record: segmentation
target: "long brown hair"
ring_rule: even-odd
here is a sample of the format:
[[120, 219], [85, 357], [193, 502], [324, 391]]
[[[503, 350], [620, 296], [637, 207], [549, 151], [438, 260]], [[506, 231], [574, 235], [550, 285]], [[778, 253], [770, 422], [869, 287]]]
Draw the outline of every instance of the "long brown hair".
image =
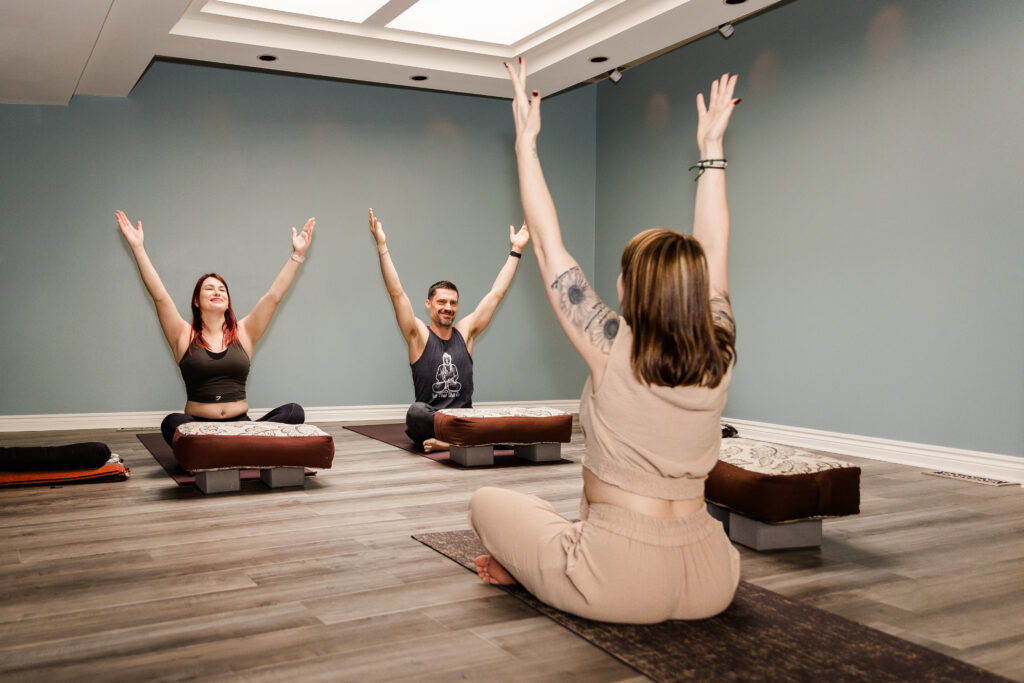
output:
[[228, 298], [228, 307], [224, 315], [224, 344], [225, 348], [235, 343], [239, 343], [237, 322], [233, 311], [231, 295], [227, 284], [223, 277], [216, 273], [207, 273], [200, 276], [195, 285], [191, 301], [192, 321], [192, 338], [202, 347], [208, 349], [210, 348], [202, 333], [202, 318], [198, 303], [199, 295], [205, 279], [213, 277], [224, 285]]
[[710, 302], [709, 281], [705, 254], [699, 242], [691, 236], [656, 227], [640, 233], [629, 242], [622, 255], [622, 315], [632, 331], [631, 365], [638, 381], [661, 386], [703, 386], [714, 388], [720, 384], [736, 356], [734, 331], [714, 324]]

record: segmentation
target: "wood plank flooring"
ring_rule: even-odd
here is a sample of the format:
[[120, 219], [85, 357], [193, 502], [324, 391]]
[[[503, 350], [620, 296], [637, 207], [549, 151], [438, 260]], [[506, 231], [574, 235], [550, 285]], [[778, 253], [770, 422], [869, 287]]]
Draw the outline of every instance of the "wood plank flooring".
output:
[[[194, 487], [177, 487], [129, 431], [107, 430], [0, 434], [0, 445], [38, 445], [102, 440], [127, 461], [134, 476], [124, 483], [0, 489], [0, 679], [5, 681], [76, 680], [396, 680], [645, 681], [628, 667], [410, 538], [414, 533], [467, 528], [466, 505], [472, 491], [487, 483], [541, 495], [567, 516], [577, 514], [582, 446], [578, 430], [564, 452], [573, 464], [460, 472], [343, 429], [339, 422], [320, 425], [334, 436], [337, 450], [333, 469], [308, 480], [304, 489], [270, 490], [258, 482], [243, 482], [241, 493], [204, 496]], [[826, 522], [822, 548], [759, 554], [742, 548], [744, 579], [1017, 680], [1024, 680], [1024, 488], [991, 487], [926, 476], [911, 468], [862, 459], [862, 514]]]

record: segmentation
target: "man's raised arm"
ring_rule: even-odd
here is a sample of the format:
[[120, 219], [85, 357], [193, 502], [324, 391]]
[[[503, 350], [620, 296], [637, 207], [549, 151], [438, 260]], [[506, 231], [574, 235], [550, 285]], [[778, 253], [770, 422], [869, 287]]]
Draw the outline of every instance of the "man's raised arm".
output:
[[396, 318], [401, 332], [408, 346], [410, 362], [414, 362], [421, 355], [426, 343], [426, 325], [416, 317], [410, 301], [402, 286], [396, 269], [390, 255], [385, 235], [380, 220], [375, 217], [372, 208], [369, 208], [369, 227], [376, 244], [382, 276], [392, 302]]
[[512, 225], [509, 236], [511, 249], [489, 292], [485, 295], [474, 311], [463, 319], [457, 326], [466, 338], [467, 348], [472, 352], [472, 340], [484, 331], [490, 322], [499, 304], [505, 295], [513, 280], [520, 261], [520, 256], [530, 238], [528, 227], [525, 222], [517, 233]]

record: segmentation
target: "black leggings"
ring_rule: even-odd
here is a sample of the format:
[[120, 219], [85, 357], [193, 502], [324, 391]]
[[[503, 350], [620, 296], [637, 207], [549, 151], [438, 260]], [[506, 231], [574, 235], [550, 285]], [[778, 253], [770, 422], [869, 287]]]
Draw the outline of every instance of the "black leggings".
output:
[[[226, 422], [251, 421], [246, 413], [233, 417], [220, 419], [195, 416], [179, 413], [172, 413], [165, 417], [161, 424], [161, 433], [168, 445], [172, 445], [175, 432], [180, 425], [192, 422]], [[291, 424], [304, 424], [304, 409], [296, 403], [290, 403], [278, 407], [272, 410], [258, 420]]]
[[406, 422], [406, 433], [413, 442], [417, 449], [423, 450], [423, 442], [428, 439], [435, 438], [434, 425], [434, 415], [437, 410], [425, 402], [414, 402], [407, 411]]

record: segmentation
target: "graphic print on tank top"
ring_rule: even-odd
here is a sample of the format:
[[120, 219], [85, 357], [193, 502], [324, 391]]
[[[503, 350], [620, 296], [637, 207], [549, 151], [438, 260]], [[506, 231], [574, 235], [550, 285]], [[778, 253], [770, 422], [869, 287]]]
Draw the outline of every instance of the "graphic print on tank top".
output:
[[462, 386], [459, 382], [459, 372], [457, 367], [452, 361], [452, 356], [446, 352], [442, 354], [441, 364], [440, 362], [435, 373], [435, 381], [432, 387], [433, 394], [432, 399], [441, 398], [454, 398], [459, 396]]
[[427, 342], [421, 356], [414, 362], [410, 364], [414, 385], [415, 401], [426, 403], [436, 410], [444, 408], [471, 408], [474, 387], [473, 376], [473, 361], [463, 337], [457, 329], [453, 329], [450, 339], [440, 339], [433, 330], [429, 331]]

